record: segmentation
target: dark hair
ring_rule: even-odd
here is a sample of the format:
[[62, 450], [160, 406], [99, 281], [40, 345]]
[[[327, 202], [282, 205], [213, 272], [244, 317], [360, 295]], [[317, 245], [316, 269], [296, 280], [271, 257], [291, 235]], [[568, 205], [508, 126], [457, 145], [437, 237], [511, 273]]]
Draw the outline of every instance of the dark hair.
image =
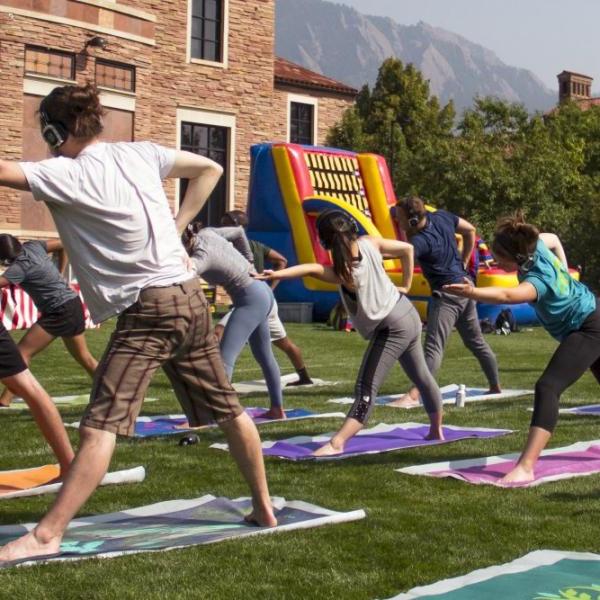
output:
[[5, 262], [12, 263], [22, 251], [22, 244], [17, 238], [9, 234], [0, 234], [0, 260]]
[[51, 122], [56, 122], [63, 126], [73, 137], [84, 139], [92, 138], [100, 134], [103, 129], [102, 118], [105, 112], [100, 102], [99, 93], [95, 85], [89, 83], [84, 86], [69, 85], [56, 88], [41, 101], [39, 113], [45, 113]]
[[539, 236], [539, 232], [536, 227], [525, 222], [522, 211], [520, 209], [511, 216], [504, 217], [498, 220], [496, 227], [495, 235], [491, 246], [492, 252], [506, 258], [514, 259], [520, 265], [527, 260], [529, 256], [534, 253]]
[[194, 247], [194, 238], [197, 233], [202, 229], [203, 225], [201, 221], [196, 221], [187, 225], [182, 235], [182, 243], [188, 255], [192, 255]]
[[356, 240], [358, 236], [358, 229], [355, 221], [350, 217], [341, 211], [337, 210], [330, 210], [320, 215], [316, 223], [318, 234], [322, 244], [325, 248], [331, 251], [333, 264], [333, 269], [336, 275], [344, 282], [352, 285], [352, 242]]
[[226, 212], [221, 219], [221, 224], [224, 225], [242, 226], [245, 229], [248, 225], [248, 218], [245, 212], [237, 209]]
[[427, 212], [424, 201], [420, 197], [412, 195], [413, 196], [406, 196], [397, 202], [397, 206], [402, 209], [409, 223], [409, 227], [416, 227], [421, 220], [426, 216]]

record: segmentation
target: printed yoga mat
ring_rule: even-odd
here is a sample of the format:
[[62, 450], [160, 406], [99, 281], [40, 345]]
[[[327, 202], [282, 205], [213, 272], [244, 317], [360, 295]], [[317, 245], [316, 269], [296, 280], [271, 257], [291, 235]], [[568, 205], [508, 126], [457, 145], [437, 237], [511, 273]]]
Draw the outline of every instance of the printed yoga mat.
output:
[[585, 416], [600, 416], [600, 404], [595, 405], [579, 406], [570, 408], [566, 408], [560, 409], [559, 413], [565, 414], [569, 414]]
[[[298, 390], [315, 387], [330, 385], [336, 385], [337, 382], [326, 381], [318, 378], [311, 378], [313, 383], [309, 385], [287, 387], [289, 383], [294, 382], [298, 380], [298, 373], [292, 373], [281, 376], [281, 384], [283, 390]], [[238, 393], [242, 394], [268, 392], [268, 389], [265, 380], [255, 380], [239, 382], [234, 383], [233, 386]]]
[[[364, 429], [348, 441], [343, 453], [332, 456], [322, 457], [316, 457], [311, 454], [328, 441], [332, 437], [333, 433], [316, 436], [300, 436], [273, 442], [267, 441], [262, 443], [263, 455], [277, 457], [295, 461], [306, 460], [318, 461], [347, 458], [360, 455], [373, 454], [422, 446], [437, 445], [472, 438], [490, 438], [513, 433], [509, 430], [444, 426], [443, 429], [446, 440], [426, 440], [425, 437], [429, 430], [429, 426], [417, 423], [404, 423], [400, 424], [380, 424], [368, 429]], [[224, 450], [228, 449], [227, 444], [214, 444], [210, 447]]]
[[600, 440], [580, 442], [568, 446], [543, 451], [534, 469], [535, 480], [527, 483], [500, 484], [499, 480], [512, 469], [520, 455], [519, 453], [473, 459], [426, 464], [398, 469], [402, 473], [435, 477], [450, 477], [474, 484], [488, 484], [503, 487], [530, 487], [553, 481], [600, 473]]
[[[273, 499], [278, 525], [273, 528], [256, 527], [245, 522], [243, 517], [250, 512], [251, 503], [249, 498], [231, 499], [208, 495], [192, 500], [173, 500], [118, 512], [77, 519], [70, 523], [62, 543], [60, 555], [0, 564], [0, 568], [58, 560], [74, 560], [90, 557], [107, 557], [144, 552], [161, 551], [216, 542], [239, 537], [314, 527], [363, 519], [366, 515], [363, 510], [336, 512], [308, 503], [277, 498]], [[0, 546], [5, 544], [32, 529], [36, 524], [0, 527]]]
[[[46, 465], [41, 467], [4, 471], [0, 471], [0, 500], [12, 498], [39, 495], [57, 492], [63, 483], [49, 483], [59, 476], [60, 470], [58, 465]], [[105, 485], [139, 482], [143, 481], [145, 477], [145, 468], [140, 466], [135, 468], [107, 473], [100, 485]]]
[[[87, 394], [75, 395], [52, 397], [53, 402], [58, 406], [72, 406], [87, 405], [89, 401], [89, 393]], [[28, 410], [28, 406], [23, 399], [17, 397], [13, 399], [10, 407], [0, 407], [0, 410]], [[158, 400], [155, 398], [145, 398], [143, 402], [154, 402]]]
[[[487, 389], [481, 388], [466, 387], [466, 396], [465, 401], [469, 402], [504, 399], [534, 394], [532, 390], [516, 389], [505, 389], [501, 393], [493, 394], [486, 394]], [[456, 400], [456, 395], [459, 386], [455, 384], [451, 384], [440, 388], [443, 404], [454, 404]], [[401, 398], [405, 394], [377, 395], [376, 404], [384, 406]], [[339, 404], [352, 404], [355, 398], [347, 397], [332, 399], [327, 401], [330, 403]], [[403, 407], [392, 407], [395, 408], [414, 408], [422, 405], [419, 403], [418, 405]]]
[[[139, 438], [144, 438], [166, 436], [185, 433], [194, 430], [187, 426], [187, 418], [182, 414], [176, 414], [174, 415], [142, 416], [137, 418], [136, 421], [134, 437]], [[265, 408], [250, 407], [245, 409], [257, 425], [268, 423], [289, 421], [294, 420], [318, 418], [343, 418], [345, 415], [339, 412], [325, 413], [317, 413], [304, 409], [285, 409], [286, 419], [270, 419], [261, 417], [267, 409]], [[65, 424], [69, 427], [79, 427], [79, 422]], [[195, 430], [218, 426], [215, 424], [195, 429]]]
[[471, 600], [494, 599], [527, 600], [595, 600], [600, 597], [600, 554], [539, 550], [508, 563], [474, 571], [467, 575], [441, 581], [428, 586], [418, 587], [389, 600]]

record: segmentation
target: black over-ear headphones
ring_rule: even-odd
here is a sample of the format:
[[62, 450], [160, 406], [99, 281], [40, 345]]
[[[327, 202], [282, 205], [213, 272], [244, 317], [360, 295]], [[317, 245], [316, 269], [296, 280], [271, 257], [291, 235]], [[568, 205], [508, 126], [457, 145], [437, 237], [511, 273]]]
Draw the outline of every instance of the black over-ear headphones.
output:
[[319, 215], [315, 223], [316, 228], [319, 235], [319, 240], [324, 249], [330, 250], [330, 244], [325, 241], [322, 236], [320, 230], [326, 219], [328, 220], [334, 217], [340, 217], [348, 224], [348, 228], [347, 232], [351, 234], [358, 235], [359, 233], [359, 228], [356, 220], [345, 212], [339, 209], [334, 208], [332, 209], [328, 209], [321, 213]]
[[69, 133], [64, 124], [58, 121], [52, 121], [44, 109], [40, 108], [39, 112], [42, 126], [42, 136], [50, 148], [54, 150], [60, 147], [65, 142], [68, 137]]
[[529, 271], [534, 265], [534, 254], [531, 253], [526, 255], [520, 253], [515, 255], [515, 259], [519, 267], [519, 271], [525, 273]]

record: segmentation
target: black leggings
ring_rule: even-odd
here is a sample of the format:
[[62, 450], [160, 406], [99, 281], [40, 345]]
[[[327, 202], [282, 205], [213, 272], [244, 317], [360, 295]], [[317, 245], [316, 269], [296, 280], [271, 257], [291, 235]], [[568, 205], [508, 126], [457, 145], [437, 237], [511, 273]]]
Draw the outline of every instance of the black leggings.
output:
[[534, 410], [531, 425], [553, 432], [558, 418], [559, 400], [562, 392], [576, 382], [589, 368], [599, 383], [600, 381], [600, 303], [594, 312], [587, 317], [580, 329], [570, 334], [561, 342], [535, 387], [535, 397]]

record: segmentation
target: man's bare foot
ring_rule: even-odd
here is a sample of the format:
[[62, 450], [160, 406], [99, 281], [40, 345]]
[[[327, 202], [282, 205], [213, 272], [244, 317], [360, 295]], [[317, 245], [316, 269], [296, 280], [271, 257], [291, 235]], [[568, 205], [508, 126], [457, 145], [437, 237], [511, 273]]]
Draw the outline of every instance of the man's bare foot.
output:
[[2, 400], [0, 397], [0, 408], [9, 408], [11, 405], [11, 400]]
[[275, 527], [277, 524], [277, 520], [273, 512], [272, 507], [268, 508], [265, 507], [261, 509], [253, 508], [252, 512], [245, 516], [244, 520], [246, 523], [260, 527]]
[[271, 407], [269, 410], [263, 413], [259, 414], [256, 418], [268, 419], [275, 420], [283, 420], [287, 418], [284, 409], [280, 407]]
[[533, 469], [528, 468], [518, 464], [512, 470], [499, 480], [499, 485], [506, 485], [522, 483], [527, 483], [533, 481], [535, 477]]
[[344, 448], [343, 447], [334, 447], [331, 441], [330, 441], [314, 451], [313, 450], [312, 456], [318, 457], [331, 456], [337, 455], [342, 453]]
[[502, 392], [502, 391], [499, 385], [493, 385], [495, 386], [490, 386], [489, 390], [485, 393], [490, 394], [498, 394]]
[[429, 433], [425, 436], [425, 440], [443, 440], [445, 439], [442, 426], [432, 425], [430, 427]]
[[0, 562], [7, 562], [43, 556], [56, 555], [60, 553], [60, 538], [53, 538], [48, 542], [43, 542], [37, 539], [35, 533], [35, 529], [25, 535], [7, 544], [0, 549]]
[[388, 403], [387, 406], [391, 407], [406, 408], [411, 408], [416, 407], [420, 405], [420, 401], [418, 391], [416, 397], [409, 392], [398, 399]]

